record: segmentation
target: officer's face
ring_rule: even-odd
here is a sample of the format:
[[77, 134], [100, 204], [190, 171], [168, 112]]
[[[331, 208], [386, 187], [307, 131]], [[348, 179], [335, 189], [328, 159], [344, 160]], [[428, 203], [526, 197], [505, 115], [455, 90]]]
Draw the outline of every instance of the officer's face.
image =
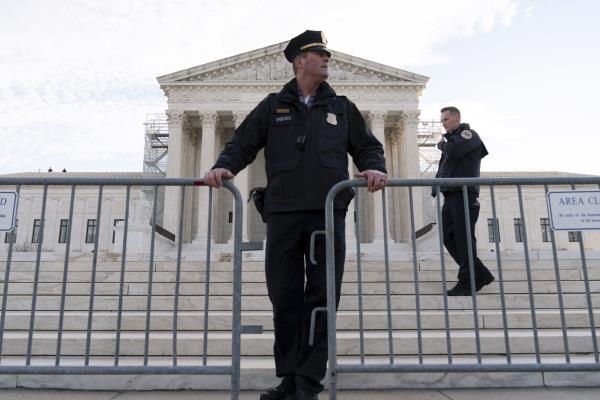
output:
[[446, 132], [451, 132], [457, 128], [460, 124], [460, 114], [456, 113], [453, 113], [449, 111], [444, 111], [446, 112], [441, 113], [441, 122]]
[[308, 51], [302, 61], [303, 66], [301, 70], [302, 74], [308, 77], [320, 78], [324, 80], [328, 78], [328, 69], [329, 55], [324, 52], [320, 52]]

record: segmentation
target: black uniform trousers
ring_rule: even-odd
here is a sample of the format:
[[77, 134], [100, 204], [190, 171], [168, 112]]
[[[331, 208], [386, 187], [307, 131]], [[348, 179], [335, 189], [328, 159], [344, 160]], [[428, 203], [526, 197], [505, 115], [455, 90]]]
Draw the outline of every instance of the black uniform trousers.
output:
[[479, 215], [480, 207], [478, 200], [477, 201], [478, 194], [474, 192], [467, 192], [469, 211], [471, 237], [467, 237], [463, 195], [462, 191], [447, 191], [443, 193], [444, 195], [444, 201], [442, 210], [443, 237], [445, 246], [451, 256], [459, 266], [458, 281], [462, 283], [470, 283], [468, 248], [468, 240], [470, 240], [472, 245], [473, 263], [476, 282], [492, 274], [477, 256], [476, 246], [475, 227]]
[[[315, 307], [326, 307], [326, 289], [325, 235], [317, 235], [315, 242], [315, 258], [318, 265], [313, 265], [310, 260], [310, 238], [312, 231], [325, 229], [324, 210], [310, 210], [306, 211], [271, 213], [267, 219], [266, 268], [266, 278], [269, 297], [273, 307], [275, 337], [274, 350], [277, 377], [294, 376], [296, 384], [306, 390], [317, 393], [324, 389], [319, 382], [326, 376], [327, 346], [326, 314], [321, 312], [317, 313], [316, 320], [314, 345], [309, 347], [309, 335], [311, 312]], [[336, 289], [336, 308], [339, 302], [345, 255], [345, 210], [334, 210]]]

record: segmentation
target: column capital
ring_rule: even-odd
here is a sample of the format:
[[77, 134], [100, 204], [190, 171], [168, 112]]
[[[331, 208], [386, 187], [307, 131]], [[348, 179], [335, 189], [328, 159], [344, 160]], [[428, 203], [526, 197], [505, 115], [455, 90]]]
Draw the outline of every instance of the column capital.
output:
[[185, 113], [181, 111], [171, 111], [167, 110], [166, 113], [167, 117], [167, 121], [169, 129], [169, 133], [172, 135], [182, 135], [192, 137], [193, 131], [191, 123], [189, 119]]
[[416, 126], [419, 122], [420, 110], [411, 110], [407, 111], [402, 111], [402, 115], [401, 117], [404, 124], [405, 125], [412, 125]]
[[203, 125], [211, 125], [216, 126], [216, 125], [218, 121], [218, 116], [216, 111], [199, 111], [199, 113], [200, 119]]
[[233, 111], [233, 119], [235, 127], [236, 128], [238, 128], [247, 116], [248, 114], [248, 112], [244, 111]]
[[379, 124], [383, 125], [385, 123], [385, 119], [387, 115], [387, 111], [383, 110], [370, 110], [368, 113], [368, 119], [371, 126]]
[[176, 125], [182, 126], [187, 120], [185, 113], [181, 111], [176, 111], [166, 110], [165, 113], [167, 117], [167, 122], [169, 126]]

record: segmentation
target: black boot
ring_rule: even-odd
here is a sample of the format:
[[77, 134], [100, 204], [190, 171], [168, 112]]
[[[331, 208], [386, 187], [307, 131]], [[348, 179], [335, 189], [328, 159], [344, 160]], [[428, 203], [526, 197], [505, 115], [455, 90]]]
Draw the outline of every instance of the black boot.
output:
[[296, 390], [294, 396], [290, 398], [293, 400], [318, 400], [317, 394], [323, 390], [323, 386], [320, 382], [308, 377], [301, 375], [296, 375], [295, 381], [296, 385]]
[[450, 296], [469, 296], [471, 295], [471, 291], [470, 282], [466, 281], [458, 281], [456, 285], [451, 289], [447, 291], [447, 295]]
[[495, 280], [495, 278], [488, 270], [487, 273], [482, 276], [484, 277], [479, 278], [476, 282], [476, 291], [480, 290], [485, 286], [491, 283]]
[[296, 400], [318, 400], [318, 397], [316, 393], [303, 390], [304, 389], [297, 389], [295, 393], [291, 399]]
[[273, 389], [268, 390], [260, 395], [260, 400], [287, 400], [292, 399], [295, 392], [295, 381], [293, 375], [288, 375], [284, 377], [279, 385]]

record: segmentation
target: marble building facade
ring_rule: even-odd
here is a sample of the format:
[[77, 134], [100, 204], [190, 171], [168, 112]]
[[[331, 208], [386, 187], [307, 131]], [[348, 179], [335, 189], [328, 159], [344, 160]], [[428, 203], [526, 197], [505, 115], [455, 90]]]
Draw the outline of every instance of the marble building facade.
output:
[[[157, 81], [167, 97], [169, 134], [167, 177], [201, 177], [211, 167], [236, 128], [259, 102], [269, 93], [276, 92], [292, 77], [292, 70], [282, 53], [286, 43], [281, 43], [159, 77]], [[428, 81], [427, 77], [337, 52], [332, 50], [329, 81], [338, 94], [348, 96], [360, 109], [374, 134], [384, 145], [389, 176], [395, 178], [420, 178], [417, 129], [419, 121], [419, 98]], [[359, 233], [361, 243], [374, 245], [362, 247], [365, 252], [381, 252], [385, 230], [393, 250], [408, 252], [411, 226], [407, 189], [390, 189], [386, 191], [388, 229], [384, 229], [381, 192], [371, 195], [360, 189], [361, 202], [356, 211], [362, 223]], [[125, 206], [125, 188], [107, 188], [104, 193], [100, 224], [99, 251], [105, 254], [119, 254]], [[245, 202], [250, 188], [266, 185], [262, 150], [254, 162], [235, 177], [234, 182], [244, 199], [243, 241], [264, 241], [265, 227], [254, 207]], [[206, 240], [209, 201], [207, 188], [186, 189], [183, 239], [187, 250], [193, 250]], [[38, 188], [23, 188], [19, 206], [19, 225], [14, 238], [17, 252], [35, 253], [36, 222], [40, 220], [42, 189]], [[59, 254], [64, 253], [64, 224], [68, 217], [69, 188], [50, 189], [43, 251]], [[542, 187], [524, 187], [526, 221], [531, 251], [550, 252], [546, 222], [547, 213]], [[72, 253], [88, 253], [93, 249], [88, 232], [95, 222], [97, 188], [81, 187], [74, 207]], [[514, 226], [520, 218], [515, 190], [500, 188], [497, 192], [498, 224], [501, 251], [519, 253], [523, 250]], [[131, 202], [132, 212], [130, 222], [131, 252], [147, 252], [152, 197], [147, 189], [133, 188]], [[224, 251], [231, 246], [233, 199], [227, 190], [213, 191], [213, 225], [212, 242]], [[179, 220], [180, 188], [168, 187], [159, 193], [159, 223], [170, 232], [178, 232]], [[414, 219], [415, 230], [437, 221], [434, 202], [429, 195], [429, 188], [413, 189]], [[488, 254], [496, 249], [490, 231], [491, 212], [489, 191], [482, 189], [481, 200], [482, 207], [477, 230], [479, 250]], [[11, 175], [25, 177], [142, 177], [144, 173], [101, 173], [25, 173]], [[562, 232], [556, 235], [559, 251], [579, 251], [573, 234]], [[434, 252], [438, 249], [436, 229], [418, 242], [419, 252]], [[347, 216], [347, 237], [349, 250], [355, 242], [353, 201]], [[585, 233], [585, 249], [600, 250], [600, 238], [597, 232]], [[558, 176], [554, 173], [488, 173], [487, 176]], [[159, 235], [159, 251], [172, 251], [175, 245]], [[0, 253], [5, 253], [12, 238], [7, 235], [0, 243]], [[350, 159], [350, 175], [356, 172]]]
[[[291, 65], [283, 56], [284, 42], [275, 45], [160, 77], [158, 81], [168, 99], [168, 115], [170, 137], [167, 177], [184, 177], [201, 176], [213, 165], [219, 152], [231, 137], [234, 130], [257, 104], [269, 93], [276, 92], [293, 77]], [[414, 73], [386, 66], [338, 52], [332, 51], [329, 82], [338, 94], [346, 96], [357, 104], [368, 122], [373, 133], [385, 147], [389, 175], [400, 178], [419, 176], [419, 167], [417, 134], [419, 98], [429, 78]], [[184, 238], [188, 241], [206, 240], [205, 222], [208, 216], [208, 191], [202, 190], [193, 194], [189, 192], [186, 201]], [[410, 221], [405, 192], [389, 193], [388, 200], [396, 211], [391, 215], [390, 234], [394, 241], [407, 241], [409, 237]], [[369, 242], [383, 239], [382, 207], [372, 207], [373, 202], [381, 203], [381, 193], [367, 198], [359, 211], [366, 222], [360, 236]], [[238, 174], [233, 181], [244, 197], [253, 186], [265, 186], [264, 158], [262, 151], [252, 165]], [[227, 222], [232, 211], [232, 198], [226, 194], [219, 193], [214, 217], [219, 228], [215, 240], [222, 243], [231, 234]], [[179, 224], [177, 207], [180, 203], [179, 190], [167, 188], [165, 196], [165, 211], [163, 223], [166, 229], [174, 232]], [[243, 239], [255, 241], [264, 239], [264, 226], [254, 208], [245, 208]], [[421, 207], [415, 207], [415, 224], [420, 227], [423, 223]], [[415, 194], [415, 203], [421, 205], [421, 192]], [[348, 223], [354, 213], [350, 210]], [[356, 171], [351, 167], [350, 176]], [[351, 238], [355, 233], [347, 232]]]

